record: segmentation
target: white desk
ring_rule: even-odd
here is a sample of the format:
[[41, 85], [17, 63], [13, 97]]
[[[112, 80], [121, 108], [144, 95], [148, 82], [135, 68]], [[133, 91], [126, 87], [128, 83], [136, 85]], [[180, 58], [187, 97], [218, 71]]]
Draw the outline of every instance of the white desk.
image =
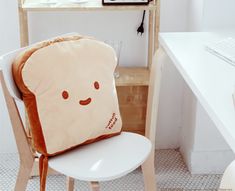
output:
[[161, 33], [159, 36], [160, 46], [170, 58], [175, 66], [178, 70], [201, 104], [205, 109], [212, 120], [233, 151], [235, 153], [235, 108], [233, 102], [232, 95], [235, 90], [235, 67], [211, 54], [205, 50], [205, 44], [209, 42], [221, 39], [231, 35], [232, 34], [220, 34], [199, 32], [201, 33]]

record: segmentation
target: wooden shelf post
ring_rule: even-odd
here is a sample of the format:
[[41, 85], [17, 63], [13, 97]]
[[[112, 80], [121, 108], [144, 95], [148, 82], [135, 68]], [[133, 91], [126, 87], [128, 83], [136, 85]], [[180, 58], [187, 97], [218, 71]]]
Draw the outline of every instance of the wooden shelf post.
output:
[[27, 46], [29, 44], [28, 31], [28, 24], [27, 11], [26, 11], [22, 8], [24, 1], [25, 0], [18, 0], [18, 8], [19, 20], [20, 36], [20, 43], [21, 47]]

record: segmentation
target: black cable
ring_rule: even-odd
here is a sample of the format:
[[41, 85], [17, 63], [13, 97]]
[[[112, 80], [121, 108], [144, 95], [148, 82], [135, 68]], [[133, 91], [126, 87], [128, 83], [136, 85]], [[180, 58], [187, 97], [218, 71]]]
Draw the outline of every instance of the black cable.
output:
[[144, 32], [144, 26], [145, 12], [147, 11], [144, 10], [143, 12], [142, 21], [140, 25], [137, 30], [137, 36], [140, 32], [141, 34], [141, 36]]

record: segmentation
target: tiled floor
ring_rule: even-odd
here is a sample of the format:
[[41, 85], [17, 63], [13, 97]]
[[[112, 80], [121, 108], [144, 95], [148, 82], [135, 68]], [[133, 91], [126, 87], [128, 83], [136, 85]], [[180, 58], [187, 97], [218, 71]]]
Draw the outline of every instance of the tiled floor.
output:
[[[175, 190], [180, 191], [204, 190], [211, 191], [217, 190], [222, 175], [192, 175], [188, 172], [186, 167], [179, 152], [175, 150], [160, 150], [156, 152], [156, 175], [159, 191], [171, 191]], [[18, 158], [16, 154], [0, 154], [0, 191], [11, 191], [13, 190], [18, 168]], [[111, 181], [101, 183], [101, 191], [144, 191], [143, 178], [140, 169], [138, 169], [133, 172], [122, 178]], [[61, 175], [57, 175], [55, 176], [49, 176], [47, 183], [47, 191], [65, 191], [65, 177]], [[39, 180], [37, 176], [29, 181], [27, 191], [39, 191]], [[88, 182], [76, 181], [76, 191], [89, 191]]]

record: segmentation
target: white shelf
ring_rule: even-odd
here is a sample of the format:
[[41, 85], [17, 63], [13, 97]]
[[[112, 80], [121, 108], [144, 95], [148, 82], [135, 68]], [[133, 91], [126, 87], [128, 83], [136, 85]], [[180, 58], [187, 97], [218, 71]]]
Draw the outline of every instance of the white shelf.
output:
[[42, 3], [46, 1], [44, 0], [25, 0], [23, 4], [22, 3], [22, 8], [27, 11], [81, 11], [104, 10], [116, 10], [121, 11], [140, 10], [155, 10], [157, 9], [157, 5], [156, 5], [152, 2], [147, 5], [114, 5], [116, 6], [110, 5], [102, 5], [102, 0], [88, 0], [88, 2], [80, 3], [72, 3], [71, 1], [67, 0], [58, 0], [58, 3]]

